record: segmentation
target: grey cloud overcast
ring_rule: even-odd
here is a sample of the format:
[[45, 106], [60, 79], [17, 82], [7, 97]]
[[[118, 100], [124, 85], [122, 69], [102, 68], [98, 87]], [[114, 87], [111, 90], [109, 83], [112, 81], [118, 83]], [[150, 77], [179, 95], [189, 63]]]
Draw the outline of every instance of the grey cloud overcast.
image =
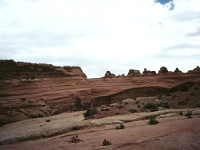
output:
[[[116, 74], [127, 74], [129, 69], [140, 69], [142, 72], [144, 68], [157, 71], [163, 64], [173, 71], [177, 66], [181, 71], [186, 71], [200, 65], [200, 47], [199, 43], [200, 39], [200, 0], [175, 0], [163, 5], [153, 0], [129, 0], [125, 1], [121, 0], [58, 0], [0, 0], [0, 59], [13, 59], [16, 61], [21, 61], [41, 63], [51, 63], [54, 65], [77, 65], [81, 67], [88, 77], [101, 77], [108, 70]], [[168, 10], [171, 2], [175, 6], [173, 10]]]

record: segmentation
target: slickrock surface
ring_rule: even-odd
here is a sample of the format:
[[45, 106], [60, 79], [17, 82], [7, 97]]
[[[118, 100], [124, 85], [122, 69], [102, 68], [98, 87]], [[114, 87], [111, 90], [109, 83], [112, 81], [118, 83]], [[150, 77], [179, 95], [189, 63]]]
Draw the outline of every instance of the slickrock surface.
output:
[[[58, 115], [46, 118], [41, 118], [23, 121], [6, 125], [0, 128], [0, 140], [1, 144], [5, 144], [38, 138], [41, 137], [49, 137], [49, 138], [26, 141], [9, 145], [1, 145], [0, 149], [5, 150], [14, 149], [19, 150], [34, 149], [84, 149], [82, 150], [93, 149], [134, 149], [138, 150], [143, 149], [167, 149], [187, 149], [191, 150], [200, 148], [200, 144], [199, 140], [200, 136], [200, 130], [199, 126], [200, 120], [199, 116], [200, 114], [200, 109], [190, 109], [192, 113], [192, 118], [188, 119], [185, 115], [189, 109], [185, 110], [181, 109], [182, 110], [164, 110], [156, 112], [130, 114], [128, 115], [120, 115], [101, 119], [87, 120], [83, 120], [82, 112], [68, 113]], [[156, 125], [148, 125], [147, 116], [157, 116], [156, 119], [160, 122]], [[78, 135], [81, 141], [77, 143], [70, 143], [71, 135]], [[113, 144], [109, 146], [101, 146], [104, 139], [110, 140]], [[117, 130], [116, 127], [119, 123], [124, 123], [125, 129]], [[81, 130], [73, 130], [75, 126], [79, 126]], [[50, 136], [55, 135], [62, 132], [62, 135], [51, 137]], [[48, 118], [51, 122], [45, 122]], [[179, 115], [181, 111], [184, 115]]]

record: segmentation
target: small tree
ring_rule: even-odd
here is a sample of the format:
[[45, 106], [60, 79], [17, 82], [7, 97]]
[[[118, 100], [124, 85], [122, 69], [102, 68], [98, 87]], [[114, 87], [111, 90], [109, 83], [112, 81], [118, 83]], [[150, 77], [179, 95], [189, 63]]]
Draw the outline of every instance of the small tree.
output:
[[76, 108], [79, 110], [82, 108], [81, 99], [78, 97], [76, 97], [74, 103]]
[[192, 118], [192, 111], [189, 111], [189, 109], [185, 115], [187, 118]]
[[89, 109], [83, 114], [85, 118], [92, 116], [95, 114], [99, 114], [97, 113], [99, 112], [97, 108], [91, 108]]
[[109, 141], [105, 139], [104, 138], [103, 145], [104, 146], [106, 146], [111, 145], [111, 141]]
[[158, 122], [155, 118], [154, 116], [153, 116], [149, 118], [149, 123], [147, 124], [151, 125], [155, 125], [159, 123]]

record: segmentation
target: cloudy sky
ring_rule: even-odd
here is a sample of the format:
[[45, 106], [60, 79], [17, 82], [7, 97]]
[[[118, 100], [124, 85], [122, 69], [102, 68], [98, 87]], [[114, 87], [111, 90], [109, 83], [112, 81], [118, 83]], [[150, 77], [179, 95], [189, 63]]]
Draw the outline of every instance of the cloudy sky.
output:
[[152, 70], [158, 71], [161, 66], [166, 66], [169, 70], [174, 71], [176, 67], [185, 72], [196, 67], [200, 62], [200, 0], [103, 0], [0, 0], [0, 59], [13, 59], [16, 61], [21, 61], [41, 63], [50, 63], [54, 65], [67, 66], [80, 66], [88, 77], [102, 77], [108, 69], [115, 74], [127, 74], [129, 69], [137, 69], [142, 72], [144, 68]]

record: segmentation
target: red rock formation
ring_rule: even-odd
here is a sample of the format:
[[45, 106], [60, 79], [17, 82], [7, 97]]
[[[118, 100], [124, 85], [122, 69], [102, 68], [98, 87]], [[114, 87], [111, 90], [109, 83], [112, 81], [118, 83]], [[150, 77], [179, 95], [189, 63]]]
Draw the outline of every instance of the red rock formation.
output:
[[127, 77], [123, 74], [121, 74], [120, 76], [120, 74], [116, 77]]
[[51, 64], [39, 64], [29, 63], [19, 62], [15, 62], [12, 60], [0, 60], [0, 80], [9, 79], [26, 79], [45, 78], [66, 77], [71, 77], [78, 76], [86, 78], [86, 75], [85, 75], [80, 67], [74, 66], [56, 67]]
[[109, 71], [107, 71], [104, 76], [104, 78], [112, 78], [117, 76]]
[[175, 73], [182, 73], [182, 71], [180, 71], [177, 67], [174, 72]]
[[189, 70], [188, 73], [192, 73], [197, 74], [195, 73], [200, 73], [200, 67], [198, 66], [192, 70]]
[[130, 69], [127, 75], [129, 77], [133, 76], [137, 76], [141, 75], [140, 71], [138, 70]]
[[[2, 78], [0, 80], [0, 110], [6, 110], [1, 112], [4, 118], [9, 117], [9, 109], [13, 109], [14, 101], [22, 103], [21, 98], [25, 98], [28, 100], [42, 98], [45, 104], [49, 109], [51, 115], [58, 114], [63, 112], [80, 110], [89, 108], [91, 106], [97, 106], [101, 104], [120, 101], [126, 98], [133, 98], [144, 95], [149, 96], [165, 93], [169, 89], [188, 81], [193, 82], [200, 81], [199, 74], [173, 74], [159, 74], [155, 76], [140, 76], [139, 70], [130, 70], [127, 77], [125, 76], [117, 78], [113, 78], [113, 74], [108, 71], [105, 76], [110, 78], [106, 81], [105, 78], [87, 79], [80, 67], [56, 67], [52, 65], [24, 63], [17, 63], [11, 60], [7, 61], [0, 61], [0, 74]], [[165, 67], [161, 68], [160, 72], [167, 72]], [[8, 109], [4, 109], [6, 104]], [[32, 111], [34, 107], [30, 105]], [[19, 111], [21, 108], [22, 104], [20, 104]], [[194, 71], [198, 70], [198, 66]], [[16, 121], [18, 119], [12, 119]]]
[[144, 68], [143, 75], [156, 75], [156, 72], [154, 71], [146, 70], [148, 69]]
[[162, 66], [159, 71], [160, 74], [164, 74], [168, 73], [168, 69], [164, 66]]

